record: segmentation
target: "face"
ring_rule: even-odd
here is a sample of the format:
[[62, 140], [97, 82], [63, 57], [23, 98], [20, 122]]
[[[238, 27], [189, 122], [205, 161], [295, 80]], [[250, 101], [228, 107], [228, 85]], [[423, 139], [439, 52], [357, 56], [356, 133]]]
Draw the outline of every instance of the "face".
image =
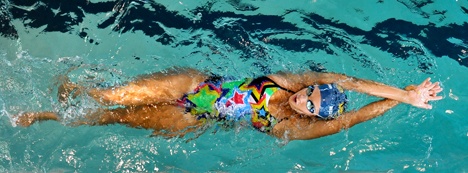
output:
[[[309, 87], [301, 90], [291, 96], [290, 97], [288, 101], [292, 109], [301, 114], [312, 116], [317, 115], [320, 110], [320, 97], [321, 99], [320, 91], [316, 85], [315, 89], [311, 90]], [[310, 108], [314, 108], [314, 112], [309, 112]]]

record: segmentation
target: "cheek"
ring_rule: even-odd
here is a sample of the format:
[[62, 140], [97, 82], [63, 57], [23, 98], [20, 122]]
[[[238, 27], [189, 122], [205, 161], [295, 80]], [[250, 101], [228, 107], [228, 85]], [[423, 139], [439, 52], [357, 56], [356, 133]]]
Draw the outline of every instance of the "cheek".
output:
[[299, 107], [301, 106], [293, 102], [289, 102], [290, 107], [295, 111], [300, 114], [305, 114], [301, 108]]
[[295, 109], [293, 108], [294, 111], [299, 114], [304, 114], [301, 110], [297, 109]]
[[290, 107], [291, 108], [295, 111], [299, 111], [297, 109], [296, 103], [293, 101], [294, 100], [290, 98], [288, 101], [288, 103]]

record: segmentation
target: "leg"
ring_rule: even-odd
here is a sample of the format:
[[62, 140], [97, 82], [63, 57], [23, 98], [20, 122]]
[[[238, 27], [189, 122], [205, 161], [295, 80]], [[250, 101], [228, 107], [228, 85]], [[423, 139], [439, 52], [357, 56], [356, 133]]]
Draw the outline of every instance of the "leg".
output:
[[57, 121], [59, 120], [58, 115], [52, 112], [38, 112], [36, 113], [25, 113], [18, 116], [18, 121], [17, 119], [16, 124], [26, 127], [27, 127], [38, 121], [53, 120]]
[[172, 105], [144, 105], [146, 106], [141, 106], [126, 108], [122, 108], [111, 110], [103, 110], [93, 114], [89, 117], [87, 117], [88, 122], [83, 122], [79, 124], [97, 125], [116, 124], [114, 123], [125, 124], [131, 127], [139, 128], [152, 129], [154, 130], [154, 135], [161, 135], [169, 137], [178, 136], [182, 136], [186, 133], [193, 131], [201, 127], [202, 123], [196, 119], [193, 115], [186, 113], [183, 108]]
[[[122, 108], [111, 110], [100, 110], [84, 118], [85, 120], [72, 123], [72, 125], [100, 125], [115, 124], [115, 123], [127, 125], [131, 127], [138, 128], [153, 129], [154, 131], [153, 135], [160, 135], [168, 137], [181, 136], [189, 132], [191, 132], [201, 127], [202, 122], [197, 120], [194, 116], [184, 112], [184, 109], [180, 107], [172, 105], [150, 105], [146, 106], [141, 106], [126, 108]], [[27, 113], [20, 115], [16, 124], [27, 127], [36, 122], [46, 120], [59, 120], [57, 114], [50, 112], [41, 112], [39, 113]]]
[[125, 86], [106, 89], [92, 89], [88, 91], [89, 95], [102, 104], [107, 105], [112, 105], [116, 104], [125, 105], [145, 105], [157, 103], [170, 103], [180, 98], [185, 94], [192, 91], [202, 82], [206, 80], [207, 76], [198, 71], [191, 69], [186, 69], [182, 70], [166, 73], [157, 73], [140, 77], [136, 80], [129, 83]]

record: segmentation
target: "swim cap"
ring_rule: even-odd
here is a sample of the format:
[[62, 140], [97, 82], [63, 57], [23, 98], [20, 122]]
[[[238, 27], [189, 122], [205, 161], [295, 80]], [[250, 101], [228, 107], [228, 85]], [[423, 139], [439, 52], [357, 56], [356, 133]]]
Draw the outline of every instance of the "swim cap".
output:
[[[326, 84], [318, 86], [318, 89], [320, 89], [321, 99], [320, 112], [319, 110], [318, 116], [323, 119], [331, 119], [335, 118], [343, 113], [345, 110], [346, 103], [348, 102], [346, 94], [345, 94], [343, 89], [335, 84]], [[315, 87], [313, 86], [309, 86], [313, 88]]]

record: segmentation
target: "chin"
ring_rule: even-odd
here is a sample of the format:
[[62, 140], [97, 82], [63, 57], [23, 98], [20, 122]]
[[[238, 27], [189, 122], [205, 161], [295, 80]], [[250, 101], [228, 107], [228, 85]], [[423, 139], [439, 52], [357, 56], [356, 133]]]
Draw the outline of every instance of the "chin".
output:
[[295, 100], [295, 95], [293, 95], [289, 97], [288, 102], [289, 106], [292, 108], [294, 108], [295, 101], [294, 98]]

